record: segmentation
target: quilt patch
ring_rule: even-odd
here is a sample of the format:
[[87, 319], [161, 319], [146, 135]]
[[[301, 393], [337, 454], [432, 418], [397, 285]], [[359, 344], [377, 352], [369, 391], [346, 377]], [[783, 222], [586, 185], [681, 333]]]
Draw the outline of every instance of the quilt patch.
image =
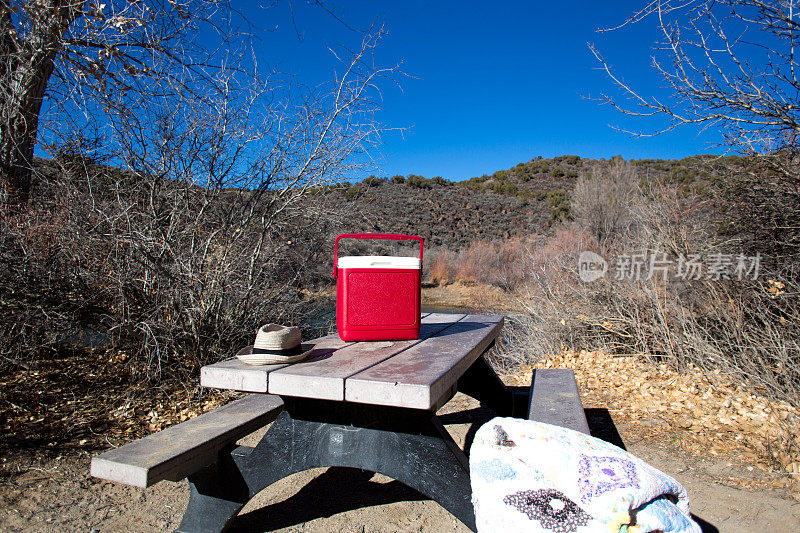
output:
[[701, 533], [700, 527], [691, 519], [687, 492], [676, 480], [620, 448], [582, 433], [556, 426], [513, 418], [495, 418], [477, 431], [470, 452], [470, 475], [477, 530], [483, 533], [509, 533], [518, 531], [550, 533], [628, 532]]
[[639, 482], [634, 463], [627, 459], [619, 457], [599, 456], [584, 456], [580, 457], [579, 468], [579, 484], [581, 495], [581, 501], [585, 502], [607, 492], [627, 487], [639, 488]]
[[591, 517], [578, 506], [562, 493], [554, 489], [534, 490], [521, 491], [507, 496], [503, 499], [504, 503], [527, 515], [529, 519], [538, 521], [543, 528], [558, 533], [571, 533], [577, 531], [578, 527], [586, 525]]

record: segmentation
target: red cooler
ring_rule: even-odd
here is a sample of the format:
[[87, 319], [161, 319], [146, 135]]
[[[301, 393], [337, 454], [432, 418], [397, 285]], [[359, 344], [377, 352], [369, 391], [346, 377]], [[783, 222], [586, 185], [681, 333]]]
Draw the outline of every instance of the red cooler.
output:
[[[420, 328], [420, 288], [423, 239], [417, 236], [394, 234], [370, 233], [343, 234], [336, 237], [334, 249], [334, 275], [337, 279], [337, 330], [341, 339], [347, 341], [388, 341], [418, 339]], [[372, 256], [337, 257], [338, 243], [341, 238], [404, 240], [418, 240], [420, 244], [420, 257]]]

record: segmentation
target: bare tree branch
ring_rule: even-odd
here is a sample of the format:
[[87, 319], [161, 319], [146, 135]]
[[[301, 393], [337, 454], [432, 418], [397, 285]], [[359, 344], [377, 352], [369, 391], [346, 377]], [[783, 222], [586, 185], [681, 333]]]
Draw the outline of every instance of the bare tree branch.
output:
[[[62, 45], [50, 83], [40, 143], [55, 156], [53, 161], [38, 161], [32, 203], [0, 222], [0, 332], [14, 337], [0, 348], [0, 357], [21, 362], [91, 327], [104, 334], [110, 345], [131, 354], [130, 369], [154, 379], [166, 371], [187, 371], [230, 354], [230, 350], [246, 342], [260, 323], [294, 321], [305, 305], [301, 291], [313, 280], [329, 234], [344, 215], [328, 199], [333, 186], [367, 165], [384, 129], [374, 118], [381, 104], [380, 87], [399, 76], [399, 65], [380, 66], [374, 54], [385, 32], [381, 26], [365, 33], [353, 49], [336, 48], [339, 67], [332, 81], [309, 87], [293, 84], [287, 76], [245, 68], [246, 44], [198, 52], [187, 33], [196, 31], [195, 25], [211, 19], [221, 4], [196, 1], [179, 3], [153, 2], [80, 3], [81, 17], [59, 38]], [[32, 301], [40, 300], [49, 317], [49, 328], [40, 327], [45, 314], [14, 315], [23, 286]], [[159, 8], [170, 16], [151, 19]], [[59, 223], [41, 225], [39, 217]]]
[[667, 125], [652, 132], [628, 132], [641, 136], [655, 135], [689, 124], [720, 128], [731, 147], [746, 153], [766, 153], [784, 148], [800, 131], [798, 66], [795, 52], [798, 36], [798, 3], [794, 0], [773, 1], [761, 0], [693, 0], [689, 1], [653, 0], [620, 26], [603, 31], [618, 29], [628, 24], [654, 21], [661, 38], [659, 47], [652, 59], [652, 65], [673, 93], [668, 101], [643, 95], [618, 75], [594, 45], [589, 46], [595, 57], [624, 97], [631, 100], [632, 105], [605, 93], [598, 99], [629, 116], [661, 116], [667, 118]]

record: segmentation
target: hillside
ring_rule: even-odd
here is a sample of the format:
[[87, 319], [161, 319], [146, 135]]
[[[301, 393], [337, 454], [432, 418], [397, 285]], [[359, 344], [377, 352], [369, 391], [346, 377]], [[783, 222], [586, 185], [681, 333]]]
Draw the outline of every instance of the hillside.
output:
[[[332, 192], [351, 214], [346, 226], [348, 231], [366, 231], [420, 234], [431, 245], [458, 249], [478, 239], [492, 240], [547, 232], [554, 222], [570, 216], [570, 195], [580, 174], [589, 174], [608, 168], [617, 157], [607, 160], [584, 159], [573, 154], [548, 159], [536, 158], [508, 169], [462, 181], [452, 182], [439, 177], [427, 178], [415, 175], [380, 178], [372, 176], [362, 182], [337, 187]], [[730, 158], [717, 159], [713, 156], [696, 156], [679, 160], [645, 160], [633, 161], [639, 168], [644, 182], [657, 179], [674, 185], [685, 193], [705, 194]]]

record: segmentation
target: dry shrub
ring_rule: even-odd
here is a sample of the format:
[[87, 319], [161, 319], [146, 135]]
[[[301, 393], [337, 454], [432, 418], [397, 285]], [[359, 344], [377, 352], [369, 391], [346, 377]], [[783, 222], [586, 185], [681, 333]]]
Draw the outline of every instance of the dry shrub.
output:
[[79, 333], [78, 318], [82, 307], [95, 303], [83, 295], [81, 290], [86, 284], [76, 271], [80, 261], [62, 244], [67, 238], [63, 215], [59, 210], [39, 210], [20, 213], [5, 212], [0, 215], [0, 316], [0, 334], [4, 340], [0, 347], [0, 368], [10, 363], [24, 366], [36, 354], [47, 355], [52, 353], [58, 340], [70, 339]]
[[459, 281], [470, 282], [474, 283], [481, 281], [490, 274], [490, 270], [498, 264], [498, 249], [490, 242], [481, 240], [471, 243], [469, 247], [459, 255], [456, 277]]
[[431, 282], [444, 284], [458, 281], [465, 283], [479, 283], [491, 285], [506, 289], [512, 289], [524, 279], [526, 262], [525, 257], [530, 247], [529, 240], [517, 237], [502, 241], [490, 241], [480, 240], [472, 242], [466, 249], [455, 252], [444, 249], [439, 249], [429, 253], [428, 276]]
[[507, 357], [512, 367], [533, 362], [548, 355], [558, 353], [567, 346], [592, 345], [596, 339], [586, 339], [587, 330], [578, 326], [576, 309], [585, 309], [587, 305], [587, 287], [578, 279], [578, 257], [583, 250], [597, 250], [597, 244], [593, 237], [574, 224], [557, 228], [554, 234], [532, 245], [526, 254], [524, 282], [519, 285], [513, 294], [514, 305], [524, 313], [512, 316], [507, 333], [508, 350]]
[[427, 270], [430, 281], [437, 284], [448, 284], [455, 281], [455, 268], [456, 254], [448, 249], [437, 249], [429, 252], [425, 258], [428, 265]]
[[[389, 81], [397, 68], [381, 68], [372, 56], [384, 30], [365, 33], [360, 46], [339, 56], [343, 70], [329, 82], [307, 88], [240, 69], [218, 69], [201, 84], [180, 85], [167, 95], [155, 89], [151, 98], [135, 98], [135, 112], [121, 103], [90, 119], [81, 132], [54, 133], [44, 141], [53, 161], [37, 161], [31, 203], [20, 208], [24, 215], [0, 211], [0, 333], [6, 341], [0, 347], [0, 370], [25, 364], [71, 344], [83, 349], [91, 339], [127, 355], [119, 368], [135, 381], [158, 380], [164, 373], [177, 378], [222, 358], [250, 340], [258, 325], [268, 322], [298, 323], [306, 308], [305, 288], [315, 281], [315, 265], [330, 264], [328, 237], [343, 214], [328, 198], [329, 187], [362, 168], [380, 139], [381, 126], [373, 121], [379, 79]], [[177, 83], [185, 78], [168, 77]]]
[[[759, 279], [740, 282], [731, 280], [699, 280], [684, 284], [653, 280], [647, 283], [613, 283], [603, 289], [607, 298], [605, 306], [596, 306], [591, 314], [581, 315], [581, 328], [595, 331], [603, 342], [594, 345], [604, 345], [615, 353], [636, 354], [656, 362], [666, 362], [680, 371], [694, 364], [710, 372], [722, 372], [744, 389], [775, 401], [785, 401], [797, 410], [800, 405], [800, 303], [796, 287], [780, 281], [763, 271]], [[786, 437], [774, 442], [771, 459], [786, 468], [800, 455], [800, 443], [794, 427], [785, 420], [777, 419]]]
[[186, 181], [146, 179], [136, 174], [94, 164], [77, 169], [60, 163], [42, 166], [34, 205], [24, 214], [2, 216], [0, 332], [6, 340], [0, 349], [4, 362], [20, 366], [65, 347], [98, 345], [127, 352], [122, 368], [134, 379], [159, 379], [163, 374], [180, 375], [229, 355], [237, 346], [246, 344], [257, 327], [265, 322], [298, 322], [308, 306], [301, 289], [313, 280], [310, 267], [327, 244], [328, 222], [335, 219], [335, 210], [319, 195], [310, 207], [303, 201], [309, 194], [301, 189], [282, 192], [210, 190]]
[[721, 217], [722, 233], [729, 238], [735, 238], [748, 253], [761, 253], [768, 266], [785, 274], [793, 279], [800, 279], [797, 267], [800, 262], [800, 159], [795, 148], [766, 155], [752, 156], [741, 160], [739, 165], [729, 170], [718, 194], [721, 204], [726, 207]]
[[634, 164], [620, 159], [613, 159], [609, 169], [599, 163], [595, 164], [590, 173], [580, 173], [573, 192], [571, 202], [572, 213], [576, 221], [600, 243], [604, 243], [628, 232], [633, 222], [631, 211], [634, 198], [638, 193], [638, 175]]
[[555, 283], [565, 279], [562, 275], [564, 271], [570, 269], [574, 272], [574, 268], [577, 263], [579, 254], [585, 250], [598, 250], [597, 242], [592, 235], [582, 230], [578, 225], [556, 227], [554, 234], [542, 240], [536, 245], [529, 248], [524, 256], [528, 259], [524, 271], [525, 279], [542, 284], [541, 276], [545, 275]]
[[[715, 254], [726, 253], [734, 259], [739, 252], [736, 240], [724, 240], [716, 235], [716, 222], [703, 200], [683, 195], [663, 184], [652, 181], [644, 191], [638, 190], [625, 196], [625, 205], [617, 206], [630, 219], [630, 225], [599, 224], [606, 219], [602, 210], [595, 211], [597, 218], [581, 217], [575, 227], [566, 227], [533, 249], [528, 256], [526, 283], [517, 290], [519, 306], [526, 312], [510, 327], [511, 363], [530, 363], [568, 347], [575, 350], [604, 348], [615, 354], [633, 354], [681, 369], [691, 364], [734, 376], [742, 386], [771, 399], [785, 400], [795, 408], [800, 407], [800, 293], [791, 275], [793, 264], [779, 270], [764, 262], [755, 280], [752, 273], [741, 280], [732, 274], [727, 278], [680, 276], [675, 271], [681, 255], [698, 254], [706, 268]], [[647, 275], [646, 267], [641, 278], [616, 275], [622, 255], [642, 254], [649, 259], [657, 254], [671, 264], [666, 274]], [[603, 255], [610, 263], [605, 278], [585, 283], [578, 276], [577, 255], [586, 249]], [[786, 439], [781, 457], [797, 457], [799, 441]], [[613, 227], [623, 229], [603, 233], [602, 244], [594, 240], [598, 227]]]

